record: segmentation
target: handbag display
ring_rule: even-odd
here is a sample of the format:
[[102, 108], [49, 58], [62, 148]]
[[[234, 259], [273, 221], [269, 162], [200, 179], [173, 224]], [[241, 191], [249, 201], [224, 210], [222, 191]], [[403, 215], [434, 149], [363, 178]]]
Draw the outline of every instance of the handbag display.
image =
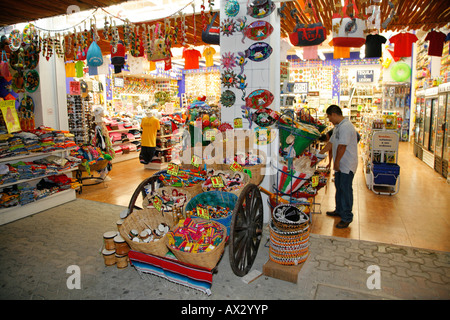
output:
[[220, 45], [220, 27], [214, 27], [213, 24], [219, 12], [216, 12], [211, 20], [211, 21], [207, 26], [206, 30], [202, 30], [202, 41], [208, 44], [219, 45]]
[[347, 15], [348, 0], [345, 0], [343, 9], [341, 13], [334, 13], [332, 20], [333, 45], [339, 47], [352, 47], [356, 48], [360, 47], [365, 44], [366, 37], [364, 32], [366, 29], [366, 24], [365, 20], [356, 17], [359, 13], [355, 0], [351, 0], [353, 4], [354, 11], [354, 15]]
[[311, 4], [311, 0], [309, 0], [305, 5], [311, 7], [316, 23], [310, 24], [302, 24], [294, 13], [296, 13], [296, 10], [291, 11], [291, 15], [297, 22], [293, 32], [289, 34], [290, 43], [294, 46], [302, 47], [309, 46], [313, 46], [321, 44], [326, 38], [326, 30], [322, 23], [318, 19], [316, 12], [314, 8]]

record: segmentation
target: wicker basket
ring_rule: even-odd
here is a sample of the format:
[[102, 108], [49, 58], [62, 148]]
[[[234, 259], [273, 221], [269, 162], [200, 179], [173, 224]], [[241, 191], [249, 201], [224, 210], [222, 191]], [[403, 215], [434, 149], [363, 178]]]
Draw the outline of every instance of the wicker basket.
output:
[[[185, 212], [192, 210], [199, 204], [204, 205], [220, 206], [226, 208], [228, 207], [231, 210], [233, 210], [238, 199], [236, 195], [228, 192], [214, 191], [204, 192], [197, 195], [189, 201], [185, 208]], [[230, 234], [230, 227], [232, 215], [231, 212], [227, 217], [215, 219], [209, 219], [215, 221], [224, 225], [227, 229], [227, 234]]]
[[[205, 268], [211, 270], [216, 266], [224, 251], [224, 246], [225, 248], [227, 234], [226, 227], [218, 222], [211, 221], [221, 227], [223, 231], [223, 238], [221, 243], [211, 251], [204, 252], [198, 253], [184, 252], [170, 246], [167, 236], [165, 240], [166, 245], [179, 261], [190, 264], [196, 266]], [[195, 220], [204, 221], [209, 221], [199, 218], [195, 218]]]
[[156, 229], [160, 223], [166, 223], [171, 229], [174, 225], [175, 218], [169, 213], [162, 214], [155, 209], [144, 208], [143, 210], [135, 210], [124, 220], [120, 229], [120, 233], [132, 250], [148, 254], [152, 254], [158, 256], [164, 256], [168, 251], [165, 241], [166, 236], [157, 241], [152, 241], [148, 243], [144, 243], [132, 241], [129, 235], [130, 231], [134, 229], [140, 232], [145, 229], [149, 228], [152, 230]]

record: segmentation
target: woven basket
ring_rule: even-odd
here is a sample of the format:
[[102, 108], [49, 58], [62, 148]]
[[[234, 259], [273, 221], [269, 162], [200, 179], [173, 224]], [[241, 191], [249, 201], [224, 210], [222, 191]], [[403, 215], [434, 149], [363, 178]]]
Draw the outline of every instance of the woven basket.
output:
[[[197, 195], [189, 201], [185, 208], [185, 212], [194, 209], [198, 204], [205, 205], [220, 206], [226, 208], [228, 207], [231, 210], [233, 210], [238, 199], [236, 195], [228, 192], [214, 191], [204, 192]], [[209, 219], [215, 221], [224, 225], [227, 229], [227, 234], [230, 234], [230, 227], [232, 215], [231, 212], [227, 217], [215, 219]]]
[[[224, 246], [225, 248], [227, 234], [226, 227], [218, 222], [213, 222], [221, 227], [224, 233], [222, 242], [216, 247], [212, 251], [198, 253], [184, 252], [174, 248], [169, 245], [168, 239], [166, 236], [165, 241], [166, 245], [175, 256], [178, 260], [195, 266], [207, 268], [208, 270], [212, 270], [217, 264], [220, 258], [224, 251]], [[208, 221], [200, 218], [194, 218], [199, 220]]]
[[309, 224], [303, 229], [294, 231], [284, 231], [277, 228], [272, 220], [270, 224], [270, 236], [269, 259], [279, 264], [286, 265], [296, 265], [305, 261], [309, 254], [309, 235], [310, 231]]
[[124, 220], [120, 229], [120, 233], [132, 250], [148, 254], [152, 254], [158, 256], [164, 256], [168, 251], [165, 241], [166, 236], [163, 236], [160, 240], [147, 243], [139, 243], [131, 240], [129, 234], [133, 228], [139, 232], [149, 227], [152, 230], [156, 229], [160, 223], [166, 223], [171, 229], [174, 225], [175, 218], [169, 213], [162, 214], [155, 209], [144, 208], [143, 210], [135, 210]]
[[[222, 188], [218, 189], [212, 188], [209, 191], [202, 183], [202, 191], [206, 192], [211, 191], [223, 191], [239, 195], [247, 184], [249, 183], [249, 176], [246, 174], [242, 172], [236, 172], [229, 170], [218, 170], [214, 169], [214, 171], [213, 175], [215, 176], [223, 173], [227, 176], [232, 177], [234, 177], [235, 174], [239, 174], [241, 178], [242, 184], [243, 185], [235, 189], [230, 189]], [[208, 173], [213, 168], [209, 167], [208, 166], [207, 171]]]
[[[169, 196], [172, 197], [174, 189], [175, 191], [176, 189], [177, 194], [181, 194], [185, 195], [186, 199], [186, 200], [181, 207], [181, 208], [185, 207], [187, 203], [191, 200], [192, 196], [189, 188], [166, 187], [165, 187], [163, 187], [155, 190], [156, 194], [161, 197], [164, 190], [165, 191], [166, 191]], [[143, 200], [143, 208], [148, 208], [150, 205], [150, 209], [154, 208], [152, 204], [150, 204], [149, 198], [150, 196], [151, 199], [152, 195], [147, 195]], [[164, 210], [164, 212], [171, 212], [174, 210]]]

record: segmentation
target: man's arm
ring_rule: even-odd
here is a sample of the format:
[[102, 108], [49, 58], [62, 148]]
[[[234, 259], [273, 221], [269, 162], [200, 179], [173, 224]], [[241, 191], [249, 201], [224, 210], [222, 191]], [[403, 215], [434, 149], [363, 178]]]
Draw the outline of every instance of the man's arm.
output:
[[339, 144], [337, 148], [336, 154], [334, 160], [334, 169], [335, 171], [339, 171], [340, 169], [340, 161], [345, 152], [346, 148], [346, 145]]

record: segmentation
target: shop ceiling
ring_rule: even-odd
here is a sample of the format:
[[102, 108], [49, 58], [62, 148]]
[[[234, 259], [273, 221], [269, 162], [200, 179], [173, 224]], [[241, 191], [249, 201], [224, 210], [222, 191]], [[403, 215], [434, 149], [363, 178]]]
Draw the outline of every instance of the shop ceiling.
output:
[[[441, 28], [450, 23], [450, 0], [382, 0], [380, 4], [380, 17], [381, 23], [389, 18], [392, 9], [390, 4], [394, 4], [396, 13], [387, 27], [380, 31], [394, 31], [422, 29], [426, 31], [436, 28]], [[21, 0], [1, 0], [0, 5], [1, 16], [0, 21], [1, 26], [32, 21], [42, 18], [66, 14], [69, 3], [78, 6], [81, 11], [101, 7], [120, 4], [128, 1], [116, 0], [81, 0], [65, 1], [59, 0], [43, 1]], [[281, 37], [286, 37], [295, 29], [296, 19], [291, 16], [291, 11], [296, 9], [296, 15], [301, 23], [317, 22], [305, 10], [305, 0], [286, 1], [282, 12], [284, 15], [281, 19]], [[318, 19], [322, 23], [330, 34], [333, 13], [341, 10], [341, 0], [313, 0], [312, 4], [318, 15]], [[202, 18], [199, 11], [194, 14], [186, 14], [187, 34], [188, 44], [204, 45], [201, 39]], [[375, 0], [356, 0], [361, 12], [366, 12], [366, 8], [373, 4]], [[109, 41], [102, 39], [99, 43], [103, 53], [109, 53]], [[164, 19], [141, 22], [136, 24], [154, 24], [158, 22], [163, 22]], [[219, 25], [219, 19], [215, 20], [215, 25]], [[196, 29], [194, 34], [194, 20]], [[174, 44], [175, 47], [182, 44]], [[160, 1], [164, 4], [165, 0]], [[193, 2], [202, 2], [197, 0]]]

